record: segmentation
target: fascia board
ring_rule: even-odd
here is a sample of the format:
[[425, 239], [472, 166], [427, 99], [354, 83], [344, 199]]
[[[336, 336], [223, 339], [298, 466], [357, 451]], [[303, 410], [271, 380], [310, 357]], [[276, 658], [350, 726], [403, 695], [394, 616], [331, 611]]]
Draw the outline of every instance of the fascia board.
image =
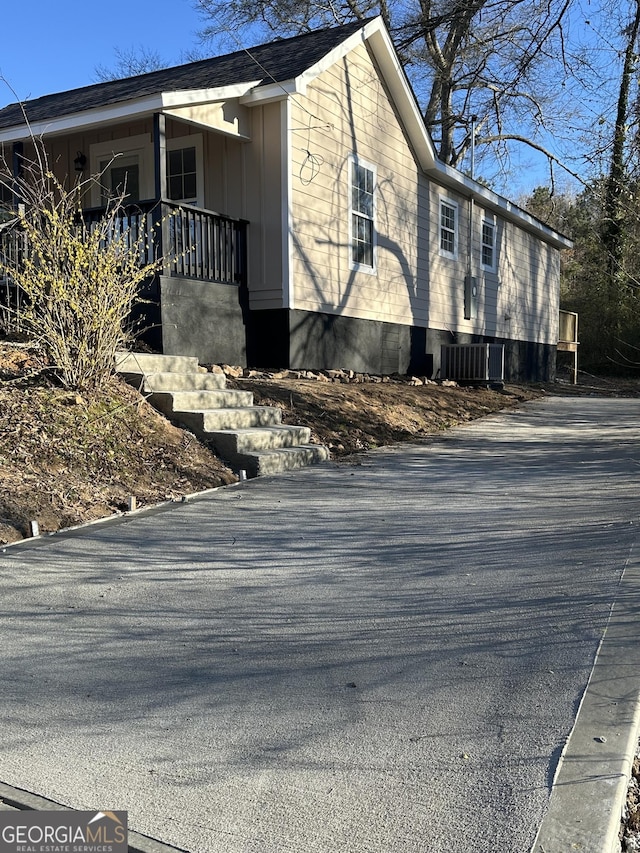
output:
[[124, 102], [41, 121], [7, 128], [0, 130], [0, 142], [7, 142], [47, 136], [54, 136], [78, 130], [125, 120], [141, 113], [148, 113], [161, 110], [163, 105], [161, 92], [144, 98]]
[[290, 80], [279, 82], [275, 82], [256, 88], [239, 98], [240, 104], [249, 106], [281, 100], [290, 95], [299, 92], [295, 78]]
[[0, 130], [0, 143], [17, 141], [45, 136], [49, 137], [124, 121], [157, 112], [167, 108], [176, 108], [240, 97], [260, 81], [253, 81], [248, 83], [238, 84], [212, 89], [161, 92], [141, 98], [124, 101], [118, 103], [32, 123], [18, 125]]
[[162, 93], [163, 105], [168, 108], [182, 107], [230, 100], [243, 97], [260, 82], [260, 78], [253, 81], [209, 89], [168, 92]]
[[434, 168], [426, 173], [438, 183], [450, 188], [482, 205], [496, 213], [506, 220], [513, 222], [528, 231], [534, 233], [546, 242], [560, 249], [573, 247], [573, 241], [548, 226], [512, 202], [440, 161], [436, 160]]

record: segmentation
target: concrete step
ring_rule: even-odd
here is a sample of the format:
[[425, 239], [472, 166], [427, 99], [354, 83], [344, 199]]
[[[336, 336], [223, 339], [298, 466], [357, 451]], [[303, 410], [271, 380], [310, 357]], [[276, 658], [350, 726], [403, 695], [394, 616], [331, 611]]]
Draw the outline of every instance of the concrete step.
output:
[[329, 450], [324, 446], [310, 444], [310, 430], [306, 427], [281, 424], [281, 409], [254, 405], [252, 392], [227, 388], [224, 374], [208, 373], [201, 369], [196, 358], [131, 352], [117, 354], [116, 369], [130, 383], [146, 395], [149, 403], [166, 416], [189, 429], [212, 444], [218, 454], [237, 470], [245, 470], [250, 477], [292, 470], [329, 459]]
[[[217, 374], [205, 372], [185, 373], [163, 372], [140, 376], [140, 383], [137, 387], [144, 393], [163, 392], [194, 391], [201, 390], [205, 391], [226, 389], [226, 378], [224, 374]], [[124, 374], [128, 382], [130, 374]], [[132, 383], [136, 385], [134, 374]]]
[[232, 459], [239, 455], [258, 453], [263, 451], [290, 447], [308, 444], [310, 440], [310, 428], [292, 425], [280, 425], [272, 427], [224, 430], [208, 433], [205, 437], [212, 443], [219, 454], [225, 458]]
[[198, 372], [199, 365], [197, 357], [179, 356], [134, 352], [116, 352], [116, 371], [123, 373], [134, 373], [148, 375], [154, 373], [185, 373]]
[[188, 426], [192, 431], [202, 436], [219, 431], [275, 426], [281, 423], [282, 413], [278, 408], [254, 406], [250, 407], [243, 407], [210, 409], [198, 411], [175, 411], [173, 417]]
[[330, 454], [328, 448], [322, 445], [310, 444], [264, 451], [257, 453], [240, 455], [233, 463], [237, 468], [246, 470], [249, 477], [265, 476], [290, 471], [329, 460]]
[[217, 390], [189, 391], [163, 392], [149, 394], [148, 400], [153, 406], [166, 415], [172, 417], [178, 412], [197, 411], [212, 409], [243, 407], [251, 407], [253, 403], [253, 396], [251, 392], [232, 389], [221, 389]]

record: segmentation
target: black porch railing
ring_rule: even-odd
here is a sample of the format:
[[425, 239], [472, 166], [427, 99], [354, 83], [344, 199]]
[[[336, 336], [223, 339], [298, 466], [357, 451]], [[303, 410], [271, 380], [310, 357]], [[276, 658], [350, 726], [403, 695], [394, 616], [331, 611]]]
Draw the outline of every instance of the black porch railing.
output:
[[[203, 209], [168, 201], [148, 201], [125, 206], [113, 222], [114, 236], [125, 234], [131, 246], [139, 248], [141, 265], [161, 261], [159, 274], [182, 277], [246, 287], [247, 252], [246, 239], [247, 222]], [[0, 274], [0, 328], [8, 329], [19, 325], [20, 293], [10, 278]], [[0, 253], [11, 266], [26, 256], [28, 248], [23, 231], [16, 225], [0, 229]], [[83, 220], [88, 227], [104, 218], [105, 208], [92, 208], [82, 211]]]
[[[200, 208], [168, 201], [149, 201], [126, 206], [117, 221], [118, 232], [129, 234], [132, 245], [141, 246], [141, 262], [148, 263], [162, 259], [162, 274], [237, 285], [246, 284], [246, 221], [232, 218]], [[82, 211], [86, 224], [100, 220], [104, 214], [104, 207]]]

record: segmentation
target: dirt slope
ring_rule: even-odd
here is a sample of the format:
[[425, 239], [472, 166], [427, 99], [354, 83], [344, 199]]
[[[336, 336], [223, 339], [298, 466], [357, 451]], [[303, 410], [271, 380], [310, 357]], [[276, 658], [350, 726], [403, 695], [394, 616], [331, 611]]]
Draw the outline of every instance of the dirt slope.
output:
[[156, 503], [197, 491], [233, 482], [236, 478], [220, 460], [189, 433], [176, 428], [158, 414], [131, 388], [114, 377], [100, 397], [77, 395], [55, 386], [49, 381], [38, 353], [30, 348], [0, 343], [0, 544], [14, 541], [30, 534], [30, 521], [37, 521], [41, 532], [48, 532], [126, 510], [130, 496], [135, 496], [139, 506]]
[[[0, 341], [0, 540], [0, 545], [29, 535], [33, 520], [44, 533], [124, 511], [132, 495], [140, 507], [235, 481], [235, 476], [206, 446], [156, 413], [136, 391], [115, 378], [98, 398], [71, 393], [52, 384], [38, 350], [27, 345]], [[420, 379], [365, 377], [339, 372], [318, 378], [292, 378], [291, 373], [253, 374], [229, 379], [229, 384], [253, 391], [256, 403], [282, 407], [285, 421], [310, 426], [314, 440], [329, 445], [334, 458], [383, 445], [422, 438], [544, 393], [542, 388], [508, 386], [500, 391], [421, 383]]]

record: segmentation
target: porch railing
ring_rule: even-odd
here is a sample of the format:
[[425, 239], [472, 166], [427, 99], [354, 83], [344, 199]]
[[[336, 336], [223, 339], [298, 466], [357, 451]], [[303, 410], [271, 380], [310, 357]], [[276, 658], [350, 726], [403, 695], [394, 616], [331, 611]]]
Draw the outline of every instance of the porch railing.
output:
[[[132, 243], [141, 246], [141, 262], [151, 262], [163, 259], [162, 270], [163, 274], [231, 284], [246, 284], [246, 221], [232, 218], [200, 208], [168, 201], [148, 201], [125, 207], [117, 222], [118, 231], [128, 234]], [[100, 220], [104, 213], [104, 207], [82, 211], [87, 225]]]
[[569, 352], [573, 353], [573, 362], [571, 371], [573, 384], [577, 384], [578, 380], [578, 349], [579, 345], [578, 336], [578, 313], [560, 310], [559, 315], [559, 330], [557, 350], [561, 352]]
[[[246, 286], [246, 238], [247, 222], [203, 209], [168, 201], [147, 201], [124, 207], [113, 223], [113, 236], [125, 234], [131, 246], [138, 246], [141, 265], [161, 260], [160, 274], [175, 276], [234, 285]], [[12, 331], [20, 328], [21, 293], [11, 278], [0, 274], [0, 330]], [[8, 226], [0, 230], [0, 253], [11, 266], [26, 256], [28, 248], [24, 233], [18, 226]], [[104, 218], [105, 208], [85, 209], [82, 214], [84, 221], [89, 227]]]
[[[23, 300], [22, 291], [10, 277], [5, 275], [0, 270], [0, 332], [21, 331], [21, 315]], [[22, 230], [10, 225], [5, 225], [0, 231], [0, 257], [8, 266], [13, 267], [20, 264], [27, 254], [27, 245], [26, 236]]]

